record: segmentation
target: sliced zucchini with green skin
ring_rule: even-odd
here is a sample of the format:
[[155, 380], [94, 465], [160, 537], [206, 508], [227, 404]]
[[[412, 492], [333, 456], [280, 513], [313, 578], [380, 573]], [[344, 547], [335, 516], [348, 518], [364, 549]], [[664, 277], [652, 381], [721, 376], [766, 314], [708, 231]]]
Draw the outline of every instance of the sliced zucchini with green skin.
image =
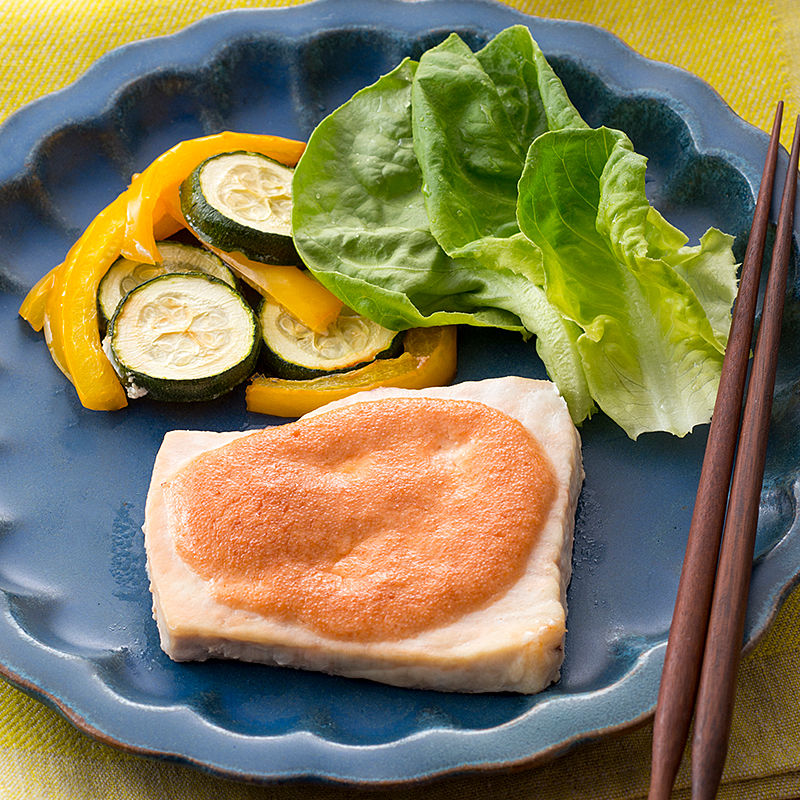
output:
[[163, 261], [155, 265], [135, 261], [121, 257], [114, 262], [100, 282], [98, 289], [98, 308], [102, 317], [106, 322], [112, 318], [122, 298], [138, 285], [159, 275], [169, 273], [201, 272], [220, 279], [235, 287], [235, 279], [232, 272], [219, 257], [204, 248], [175, 242], [161, 241], [157, 245]]
[[111, 320], [103, 345], [130, 398], [148, 395], [154, 399], [170, 401], [196, 401], [213, 399], [231, 390], [253, 373], [260, 346], [260, 332], [255, 314], [238, 291], [219, 279], [198, 273], [160, 275], [136, 287], [125, 296]]
[[268, 372], [277, 377], [293, 380], [303, 380], [351, 370], [377, 359], [396, 357], [402, 353], [404, 332], [391, 331], [345, 307], [324, 335], [316, 333], [301, 323], [280, 305], [266, 296], [259, 307], [259, 320], [263, 337], [262, 362]]
[[300, 260], [293, 243], [291, 226], [293, 169], [263, 155], [244, 151], [237, 151], [212, 156], [197, 166], [180, 187], [181, 208], [188, 225], [200, 240], [226, 252], [240, 252], [251, 259], [269, 264], [298, 264]]

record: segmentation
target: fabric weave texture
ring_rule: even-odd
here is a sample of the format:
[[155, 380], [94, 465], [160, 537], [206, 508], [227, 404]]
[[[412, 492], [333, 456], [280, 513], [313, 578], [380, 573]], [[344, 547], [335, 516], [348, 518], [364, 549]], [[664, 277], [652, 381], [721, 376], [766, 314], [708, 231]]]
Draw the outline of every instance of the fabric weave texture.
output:
[[[707, 0], [506, 0], [508, 5], [531, 15], [586, 21], [610, 30], [643, 55], [687, 69], [709, 82], [739, 116], [767, 131], [778, 99], [785, 99], [783, 144], [789, 145], [795, 115], [800, 111], [800, 4], [795, 0]], [[257, 787], [224, 780], [181, 765], [130, 755], [90, 739], [45, 705], [0, 680], [0, 798], [76, 800], [189, 800], [337, 800], [353, 796], [349, 789], [316, 784]], [[0, 122], [24, 104], [75, 81], [101, 54], [127, 42], [176, 31], [209, 14], [231, 8], [295, 5], [292, 1], [204, 0], [89, 0], [0, 0]], [[763, 639], [741, 664], [730, 747], [720, 798], [800, 798], [800, 593], [798, 589], [786, 602]], [[648, 724], [622, 735], [580, 745], [549, 764], [506, 775], [459, 776], [424, 786], [358, 792], [362, 800], [450, 800], [536, 798], [628, 800], [647, 796], [652, 725]], [[689, 770], [685, 761], [678, 776], [674, 797], [689, 798]]]

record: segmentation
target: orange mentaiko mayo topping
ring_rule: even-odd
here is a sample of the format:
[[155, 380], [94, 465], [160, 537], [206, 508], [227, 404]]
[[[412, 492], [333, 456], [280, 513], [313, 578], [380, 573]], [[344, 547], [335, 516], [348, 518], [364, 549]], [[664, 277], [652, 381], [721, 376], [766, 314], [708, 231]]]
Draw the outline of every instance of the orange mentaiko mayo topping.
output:
[[334, 638], [361, 641], [400, 639], [448, 622], [481, 607], [506, 590], [520, 576], [547, 516], [556, 491], [552, 468], [541, 448], [518, 421], [482, 403], [424, 398], [397, 398], [355, 404], [279, 427], [265, 429], [198, 456], [163, 486], [178, 553], [195, 571], [210, 581], [213, 593], [223, 603], [303, 625]]

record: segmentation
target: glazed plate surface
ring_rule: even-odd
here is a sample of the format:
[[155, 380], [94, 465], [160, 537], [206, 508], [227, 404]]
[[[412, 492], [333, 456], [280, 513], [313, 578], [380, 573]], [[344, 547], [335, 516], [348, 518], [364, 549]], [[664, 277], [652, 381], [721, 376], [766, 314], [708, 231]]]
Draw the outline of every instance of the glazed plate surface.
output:
[[[151, 611], [140, 526], [152, 463], [164, 432], [173, 428], [236, 430], [280, 422], [246, 413], [242, 390], [213, 403], [182, 406], [139, 401], [114, 414], [85, 411], [50, 359], [43, 341], [15, 314], [28, 288], [63, 256], [90, 219], [125, 187], [131, 175], [179, 140], [229, 129], [305, 138], [323, 115], [400, 62], [457, 31], [475, 48], [510, 24], [527, 23], [588, 123], [623, 128], [648, 160], [648, 193], [662, 213], [696, 240], [710, 224], [735, 234], [741, 258], [766, 148], [766, 136], [738, 118], [707, 85], [685, 72], [641, 58], [608, 33], [584, 24], [529, 18], [502, 6], [473, 0], [432, 0], [416, 3], [323, 0], [291, 9], [233, 11], [209, 17], [175, 35], [132, 44], [103, 57], [80, 81], [19, 111], [0, 130], [0, 455], [0, 671], [12, 682], [50, 703], [88, 733], [136, 752], [175, 759], [227, 776], [260, 782], [304, 778], [368, 785], [414, 781], [448, 773], [527, 765], [566, 751], [571, 744], [632, 725], [652, 713], [705, 440], [705, 428], [683, 439], [651, 433], [633, 442], [600, 414], [582, 427], [586, 480], [578, 510], [565, 665], [561, 682], [537, 696], [439, 694], [245, 663], [173, 663], [160, 651]], [[797, 508], [800, 346], [795, 247], [747, 622], [748, 642], [758, 637], [795, 581], [800, 555]], [[511, 334], [469, 328], [460, 331], [459, 381], [511, 374], [545, 377], [532, 345]]]

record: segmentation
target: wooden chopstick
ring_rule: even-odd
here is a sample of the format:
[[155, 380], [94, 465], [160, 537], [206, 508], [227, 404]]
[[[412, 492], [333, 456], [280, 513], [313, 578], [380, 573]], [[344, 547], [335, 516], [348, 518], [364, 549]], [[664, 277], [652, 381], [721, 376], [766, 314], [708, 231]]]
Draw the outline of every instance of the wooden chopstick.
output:
[[712, 597], [716, 567], [737, 436], [771, 201], [783, 108], [782, 101], [777, 107], [740, 281], [718, 392], [708, 438], [667, 647], [654, 725], [651, 776], [649, 800], [666, 800], [669, 796], [682, 757], [694, 706]]
[[800, 146], [800, 115], [796, 122], [788, 172], [783, 193], [774, 247], [748, 389], [722, 542], [698, 692], [692, 750], [692, 797], [701, 800], [715, 798], [725, 761], [738, 666], [741, 654], [744, 626], [766, 453], [767, 439], [772, 403], [792, 233]]

